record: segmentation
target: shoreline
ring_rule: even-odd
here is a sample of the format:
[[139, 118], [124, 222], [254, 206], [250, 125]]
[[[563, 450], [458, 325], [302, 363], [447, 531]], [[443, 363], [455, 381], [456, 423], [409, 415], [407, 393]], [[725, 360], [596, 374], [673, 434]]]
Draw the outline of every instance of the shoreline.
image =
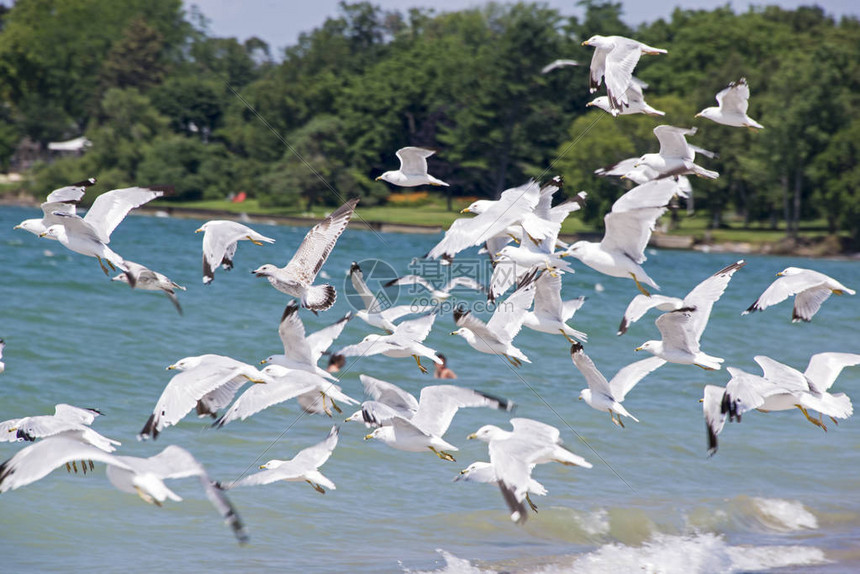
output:
[[[837, 249], [838, 243], [829, 238], [792, 240], [787, 238], [774, 242], [753, 243], [749, 242], [704, 242], [691, 235], [670, 235], [654, 230], [648, 245], [655, 248], [707, 252], [785, 256], [855, 260], [860, 260], [860, 253], [845, 252]], [[303, 227], [313, 227], [320, 219], [297, 216], [260, 214], [204, 208], [160, 206], [142, 206], [134, 211], [148, 216], [193, 219], [227, 219], [247, 223], [257, 223]], [[430, 224], [409, 224], [379, 221], [368, 221], [358, 216], [350, 220], [349, 227], [386, 233], [440, 234], [445, 230], [443, 226]], [[27, 194], [18, 194], [12, 197], [8, 194], [0, 198], [0, 206], [32, 207], [38, 208], [40, 203], [36, 198]], [[558, 238], [568, 243], [582, 239], [599, 241], [603, 235], [596, 233], [562, 234]]]

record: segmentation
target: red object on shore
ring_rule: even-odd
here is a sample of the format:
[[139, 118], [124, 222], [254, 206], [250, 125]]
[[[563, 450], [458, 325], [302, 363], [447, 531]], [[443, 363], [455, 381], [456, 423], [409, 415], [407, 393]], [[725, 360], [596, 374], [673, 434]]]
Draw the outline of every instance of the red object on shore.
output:
[[240, 203], [244, 201], [247, 197], [247, 196], [246, 192], [242, 191], [239, 192], [239, 193], [235, 195], [231, 201], [234, 203]]

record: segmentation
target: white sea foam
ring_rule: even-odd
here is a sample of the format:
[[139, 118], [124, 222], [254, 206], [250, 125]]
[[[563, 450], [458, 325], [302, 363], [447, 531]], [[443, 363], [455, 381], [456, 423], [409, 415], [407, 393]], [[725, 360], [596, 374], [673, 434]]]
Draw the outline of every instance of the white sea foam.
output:
[[800, 566], [827, 563], [823, 551], [815, 547], [795, 546], [774, 546], [758, 547], [732, 546], [726, 543], [722, 536], [708, 533], [688, 536], [658, 535], [637, 548], [620, 544], [608, 544], [595, 551], [576, 558], [572, 564], [553, 566], [540, 570], [540, 574], [574, 573], [579, 574], [620, 574], [634, 571], [664, 574], [709, 574], [764, 570], [789, 566]]
[[587, 535], [592, 536], [600, 536], [610, 534], [610, 526], [609, 513], [604, 509], [600, 509], [584, 515], [578, 515], [574, 518], [578, 524]]
[[426, 571], [403, 569], [405, 574], [498, 574], [493, 570], [483, 570], [473, 565], [467, 560], [459, 558], [448, 552], [442, 549], [435, 549], [441, 555], [445, 562], [445, 565], [439, 569]]
[[762, 498], [753, 498], [754, 503], [768, 525], [777, 530], [786, 531], [793, 531], [805, 529], [818, 529], [818, 522], [815, 516], [805, 508], [803, 504], [798, 501]]

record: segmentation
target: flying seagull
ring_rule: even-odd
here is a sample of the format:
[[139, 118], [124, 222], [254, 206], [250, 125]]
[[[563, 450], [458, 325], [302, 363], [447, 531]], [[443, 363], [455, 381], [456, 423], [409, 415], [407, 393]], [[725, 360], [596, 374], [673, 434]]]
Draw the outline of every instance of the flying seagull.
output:
[[264, 243], [275, 243], [274, 239], [264, 236], [247, 226], [237, 222], [225, 220], [210, 220], [195, 230], [195, 233], [203, 232], [202, 248], [203, 252], [203, 283], [207, 285], [213, 281], [215, 269], [221, 266], [226, 270], [232, 270], [238, 241], [247, 240], [258, 246]]
[[627, 91], [632, 81], [632, 73], [642, 53], [654, 55], [668, 53], [665, 49], [654, 48], [632, 39], [620, 36], [604, 36], [596, 35], [581, 43], [595, 48], [590, 67], [590, 92], [595, 92], [605, 77], [607, 92], [612, 109], [621, 110], [629, 105]]
[[334, 304], [336, 297], [336, 289], [328, 284], [314, 286], [313, 282], [334, 247], [337, 240], [346, 228], [359, 200], [355, 198], [348, 201], [312, 228], [307, 234], [296, 252], [285, 267], [279, 268], [272, 264], [265, 264], [252, 272], [259, 277], [266, 277], [274, 288], [282, 292], [299, 298], [302, 306], [315, 312], [327, 310]]
[[792, 322], [804, 321], [809, 322], [818, 311], [823, 302], [827, 300], [831, 294], [841, 295], [845, 293], [854, 295], [855, 291], [848, 288], [836, 280], [822, 273], [812, 270], [794, 267], [789, 267], [776, 274], [779, 278], [774, 281], [751, 306], [741, 314], [745, 315], [753, 311], [761, 311], [772, 305], [779, 303], [791, 296], [795, 296], [795, 300], [792, 315]]
[[750, 93], [746, 78], [742, 78], [736, 82], [731, 82], [727, 87], [716, 94], [718, 106], [705, 108], [695, 116], [703, 117], [724, 125], [736, 127], [746, 127], [752, 130], [765, 128], [747, 115]]
[[[128, 272], [119, 274], [111, 280], [133, 285], [134, 289], [163, 292], [171, 301], [179, 314], [182, 316], [183, 312], [176, 295], [176, 289], [181, 290], [185, 292], [186, 288], [176, 283], [161, 273], [155, 272], [140, 264], [127, 260], [125, 262]], [[128, 280], [130, 275], [133, 279], [133, 281]]]
[[409, 146], [398, 149], [396, 155], [400, 161], [400, 166], [399, 170], [387, 171], [375, 179], [383, 180], [395, 185], [403, 187], [413, 187], [428, 184], [435, 186], [449, 186], [449, 184], [428, 174], [427, 158], [433, 155], [436, 151], [418, 147]]

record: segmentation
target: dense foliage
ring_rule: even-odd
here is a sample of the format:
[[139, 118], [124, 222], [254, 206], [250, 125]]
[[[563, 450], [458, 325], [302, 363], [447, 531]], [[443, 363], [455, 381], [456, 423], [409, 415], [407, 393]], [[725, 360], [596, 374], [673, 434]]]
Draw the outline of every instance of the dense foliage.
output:
[[[620, 20], [620, 4], [585, 0], [585, 18], [567, 18], [539, 3], [496, 4], [450, 13], [384, 11], [368, 2], [341, 3], [340, 12], [273, 59], [266, 44], [256, 39], [240, 42], [208, 35], [203, 14], [184, 14], [180, 0], [20, 0], [0, 13], [0, 166], [8, 166], [22, 139], [39, 144], [86, 135], [94, 144], [83, 156], [58, 159], [32, 168], [36, 193], [95, 174], [108, 188], [131, 184], [172, 184], [181, 199], [217, 198], [243, 190], [265, 205], [302, 209], [315, 204], [337, 205], [344, 197], [361, 196], [365, 205], [385, 201], [391, 189], [373, 178], [398, 164], [393, 151], [409, 144], [440, 150], [430, 161], [433, 174], [451, 183], [449, 194], [490, 197], [531, 177], [564, 174], [569, 191], [589, 190], [588, 219], [597, 222], [624, 188], [592, 175], [595, 168], [658, 149], [651, 130], [660, 123], [700, 128], [690, 142], [719, 153], [718, 159], [698, 161], [723, 175], [716, 181], [695, 180], [696, 209], [707, 211], [716, 227], [725, 213], [739, 213], [747, 223], [785, 224], [791, 234], [801, 219], [824, 218], [831, 232], [846, 231], [860, 245], [860, 21], [850, 18], [835, 21], [818, 8], [757, 8], [739, 15], [726, 6], [710, 11], [677, 9], [669, 21], [660, 20], [631, 29]], [[592, 52], [580, 42], [595, 33], [627, 35], [670, 51], [667, 56], [643, 57], [635, 74], [651, 85], [645, 95], [651, 105], [668, 113], [665, 118], [626, 116], [615, 118], [588, 107], [587, 66]], [[750, 115], [767, 127], [759, 133], [717, 125], [693, 115], [713, 103], [716, 92], [744, 75], [752, 88]], [[559, 57], [577, 59], [585, 65], [541, 75], [541, 67]]]

